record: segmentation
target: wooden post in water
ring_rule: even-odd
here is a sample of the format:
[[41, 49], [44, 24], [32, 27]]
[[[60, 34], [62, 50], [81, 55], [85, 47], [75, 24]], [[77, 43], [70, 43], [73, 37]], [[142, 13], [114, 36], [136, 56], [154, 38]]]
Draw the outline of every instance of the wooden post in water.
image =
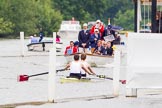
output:
[[24, 43], [24, 32], [20, 32], [20, 36], [21, 46], [21, 55], [23, 58], [25, 54]]
[[120, 71], [120, 51], [115, 50], [114, 55], [114, 62], [113, 75], [113, 95], [115, 96], [119, 96], [119, 77], [120, 73], [119, 75]]
[[55, 91], [56, 87], [55, 88], [56, 84], [56, 63], [55, 65], [56, 61], [56, 40], [55, 42], [56, 38], [56, 37], [55, 33], [56, 34], [54, 31], [53, 35], [53, 39], [54, 37], [53, 42], [53, 48], [50, 49], [49, 58], [49, 67], [48, 82], [48, 102], [54, 103], [54, 100], [56, 96], [56, 89]]

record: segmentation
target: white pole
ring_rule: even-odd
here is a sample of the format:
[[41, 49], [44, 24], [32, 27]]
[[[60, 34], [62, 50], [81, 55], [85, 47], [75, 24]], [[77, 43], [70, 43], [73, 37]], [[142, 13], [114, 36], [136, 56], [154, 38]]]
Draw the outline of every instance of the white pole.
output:
[[24, 48], [24, 32], [20, 32], [20, 36], [21, 46], [21, 55], [23, 58], [25, 53]]
[[117, 51], [117, 49], [114, 53], [114, 62], [113, 75], [113, 92], [114, 96], [119, 96], [119, 80], [120, 66], [120, 51]]
[[[48, 82], [48, 101], [53, 103], [56, 96], [55, 91], [56, 93], [55, 87], [56, 89], [55, 85], [56, 87], [56, 63], [55, 65], [56, 61], [56, 44], [55, 46], [56, 43], [54, 39], [53, 41], [54, 47], [50, 49], [49, 58], [49, 67]], [[53, 32], [53, 36], [55, 37], [54, 34]]]

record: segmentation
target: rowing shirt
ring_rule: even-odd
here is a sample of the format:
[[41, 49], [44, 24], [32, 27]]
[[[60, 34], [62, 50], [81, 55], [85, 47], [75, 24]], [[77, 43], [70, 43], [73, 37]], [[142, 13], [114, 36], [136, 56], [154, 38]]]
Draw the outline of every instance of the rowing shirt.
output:
[[[89, 64], [85, 61], [80, 61], [82, 65], [86, 68], [88, 68]], [[85, 69], [84, 71], [81, 67], [81, 74], [86, 74]]]
[[81, 73], [81, 63], [78, 61], [72, 61], [70, 67], [70, 73]]

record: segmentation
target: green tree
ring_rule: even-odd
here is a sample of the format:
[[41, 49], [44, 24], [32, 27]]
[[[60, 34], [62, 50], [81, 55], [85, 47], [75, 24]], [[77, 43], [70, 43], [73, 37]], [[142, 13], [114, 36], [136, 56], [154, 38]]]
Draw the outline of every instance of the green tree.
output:
[[[82, 23], [99, 19], [107, 24], [107, 19], [111, 17], [111, 24], [115, 24], [124, 27], [126, 26], [126, 29], [132, 29], [133, 27], [133, 22], [132, 24], [133, 16], [133, 4], [132, 0], [80, 0], [28, 0], [0, 0], [0, 17], [3, 23], [11, 25], [6, 27], [9, 29], [2, 33], [8, 34], [11, 33], [14, 35], [19, 35], [19, 31], [24, 31], [26, 35], [35, 33], [39, 32], [39, 30], [41, 27], [46, 34], [46, 36], [50, 35], [54, 31], [58, 31], [60, 24], [62, 20], [71, 20], [72, 17], [74, 17]], [[1, 29], [3, 25], [0, 25]], [[131, 25], [128, 25], [128, 21], [129, 23]], [[128, 18], [125, 16], [129, 16]], [[11, 29], [13, 30], [8, 30]]]
[[0, 7], [0, 18], [1, 16], [4, 20], [12, 22], [15, 25], [13, 29], [13, 33], [14, 35], [18, 35], [20, 31], [24, 31], [26, 35], [35, 33], [39, 32], [39, 29], [42, 28], [46, 34], [51, 34], [52, 31], [57, 30], [58, 30], [60, 23], [62, 19], [60, 12], [52, 8], [51, 0], [1, 0]]
[[72, 17], [74, 16], [77, 20], [81, 21], [81, 23], [90, 21], [94, 21], [98, 19], [99, 19], [107, 24], [107, 19], [110, 18], [111, 18], [111, 24], [114, 24], [114, 19], [119, 10], [123, 13], [128, 10], [133, 9], [133, 2], [130, 0], [96, 0], [61, 0], [61, 3], [60, 0], [53, 0], [53, 4], [54, 8], [58, 9], [63, 14], [63, 18], [64, 20], [68, 20]]
[[38, 22], [37, 24], [37, 28], [40, 28], [38, 29], [42, 28], [46, 35], [50, 35], [51, 33], [51, 36], [53, 31], [58, 31], [60, 24], [62, 20], [62, 16], [60, 12], [52, 8], [52, 5], [51, 0], [37, 0], [37, 8], [38, 6], [37, 16], [36, 14]]
[[69, 20], [73, 17], [74, 17], [78, 20], [82, 22], [87, 22], [93, 20], [99, 19], [103, 19], [104, 18], [103, 15], [105, 11], [106, 4], [105, 0], [97, 1], [99, 0], [61, 0], [61, 3], [60, 0], [53, 0], [53, 4], [56, 9], [60, 10], [60, 11], [63, 15], [63, 19], [65, 20]]
[[1, 11], [2, 14], [1, 14], [3, 18], [8, 20], [12, 22], [15, 25], [13, 29], [15, 35], [19, 34], [20, 31], [23, 31], [28, 34], [31, 33], [38, 31], [36, 29], [36, 20], [34, 16], [34, 12], [35, 8], [34, 0], [22, 0], [24, 1], [20, 0], [0, 0], [2, 1], [6, 1], [2, 3], [4, 4], [0, 6], [4, 9], [2, 10]]
[[117, 13], [114, 20], [114, 24], [117, 25], [121, 26], [126, 30], [133, 30], [134, 28], [133, 29], [134, 25], [134, 10], [128, 10], [123, 13], [120, 11]]
[[14, 23], [13, 25], [12, 22], [6, 21], [5, 22], [3, 18], [0, 18], [0, 35], [3, 35], [8, 34], [13, 32], [12, 28], [14, 27]]

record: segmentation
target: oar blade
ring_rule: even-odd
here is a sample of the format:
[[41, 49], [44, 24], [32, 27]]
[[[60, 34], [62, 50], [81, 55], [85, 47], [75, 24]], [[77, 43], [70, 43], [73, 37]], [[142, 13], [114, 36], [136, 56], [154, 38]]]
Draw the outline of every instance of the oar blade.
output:
[[17, 79], [19, 82], [28, 81], [29, 76], [27, 75], [19, 75]]
[[123, 84], [126, 84], [126, 80], [121, 80], [119, 81]]
[[[112, 80], [114, 79], [105, 75], [95, 75], [99, 78], [107, 79]], [[122, 84], [126, 84], [126, 80], [120, 80], [118, 81], [122, 83]]]

